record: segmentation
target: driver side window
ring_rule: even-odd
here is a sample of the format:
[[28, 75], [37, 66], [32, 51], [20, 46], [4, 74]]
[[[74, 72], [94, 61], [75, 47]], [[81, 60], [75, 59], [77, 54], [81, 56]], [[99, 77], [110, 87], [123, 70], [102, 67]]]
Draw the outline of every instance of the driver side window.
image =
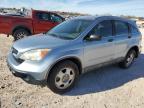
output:
[[98, 38], [105, 37], [112, 36], [112, 21], [110, 20], [106, 20], [104, 21], [103, 21], [96, 25], [88, 35], [85, 39], [88, 40], [92, 40], [97, 39], [93, 37], [100, 37]]
[[101, 22], [93, 29], [91, 33], [95, 35], [102, 36], [100, 37], [105, 37], [112, 36], [112, 21], [108, 20]]

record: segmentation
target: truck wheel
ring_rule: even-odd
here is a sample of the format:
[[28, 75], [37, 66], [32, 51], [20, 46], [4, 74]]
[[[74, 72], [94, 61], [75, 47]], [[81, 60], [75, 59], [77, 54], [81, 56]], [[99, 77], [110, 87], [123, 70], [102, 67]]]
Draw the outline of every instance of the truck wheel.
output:
[[78, 78], [79, 74], [79, 70], [76, 64], [71, 61], [67, 60], [67, 61], [62, 62], [55, 65], [53, 69], [51, 71], [49, 76], [47, 80], [48, 86], [53, 92], [60, 94], [62, 94], [68, 91], [73, 87], [75, 83]]
[[130, 67], [133, 63], [134, 60], [136, 56], [136, 51], [134, 50], [130, 50], [127, 54], [124, 60], [123, 61], [119, 63], [119, 65], [121, 68], [125, 68], [125, 69]]
[[19, 29], [17, 30], [13, 33], [14, 41], [21, 39], [30, 35], [30, 34], [27, 30], [23, 29]]

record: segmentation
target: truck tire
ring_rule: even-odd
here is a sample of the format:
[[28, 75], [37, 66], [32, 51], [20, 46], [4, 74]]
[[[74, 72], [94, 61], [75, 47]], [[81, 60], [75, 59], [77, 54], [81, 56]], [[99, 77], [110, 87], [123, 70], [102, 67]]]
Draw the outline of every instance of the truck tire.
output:
[[54, 92], [58, 94], [62, 94], [69, 91], [73, 87], [77, 80], [79, 75], [79, 70], [76, 64], [73, 62], [69, 60], [65, 60], [67, 61], [64, 61], [55, 65], [51, 71], [49, 76], [47, 80], [48, 87]]
[[21, 39], [30, 35], [30, 32], [28, 30], [24, 29], [19, 29], [15, 30], [13, 34], [14, 40], [15, 41]]
[[132, 49], [132, 50], [129, 51], [126, 56], [124, 60], [121, 62], [119, 64], [120, 67], [126, 69], [130, 67], [133, 63], [133, 62], [136, 57], [136, 51]]

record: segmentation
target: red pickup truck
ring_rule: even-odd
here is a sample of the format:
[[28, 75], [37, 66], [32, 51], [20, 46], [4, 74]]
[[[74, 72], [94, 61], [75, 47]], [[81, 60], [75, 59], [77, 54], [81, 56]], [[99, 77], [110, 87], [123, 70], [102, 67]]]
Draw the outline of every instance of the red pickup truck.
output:
[[20, 15], [22, 16], [14, 15], [0, 15], [0, 33], [7, 34], [8, 36], [11, 35], [13, 36], [15, 40], [17, 40], [29, 35], [41, 33], [45, 32], [49, 30], [58, 24], [64, 21], [65, 19], [61, 16], [58, 15], [58, 14], [50, 12], [44, 11], [34, 10], [30, 10], [32, 11], [27, 12], [27, 15]]

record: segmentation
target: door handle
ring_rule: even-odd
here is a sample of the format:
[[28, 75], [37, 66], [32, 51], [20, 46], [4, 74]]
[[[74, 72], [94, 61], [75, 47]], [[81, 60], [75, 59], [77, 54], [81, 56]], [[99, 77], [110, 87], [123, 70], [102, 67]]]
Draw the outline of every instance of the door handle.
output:
[[111, 42], [115, 39], [108, 39], [108, 42]]
[[131, 36], [128, 36], [128, 38], [131, 38]]

